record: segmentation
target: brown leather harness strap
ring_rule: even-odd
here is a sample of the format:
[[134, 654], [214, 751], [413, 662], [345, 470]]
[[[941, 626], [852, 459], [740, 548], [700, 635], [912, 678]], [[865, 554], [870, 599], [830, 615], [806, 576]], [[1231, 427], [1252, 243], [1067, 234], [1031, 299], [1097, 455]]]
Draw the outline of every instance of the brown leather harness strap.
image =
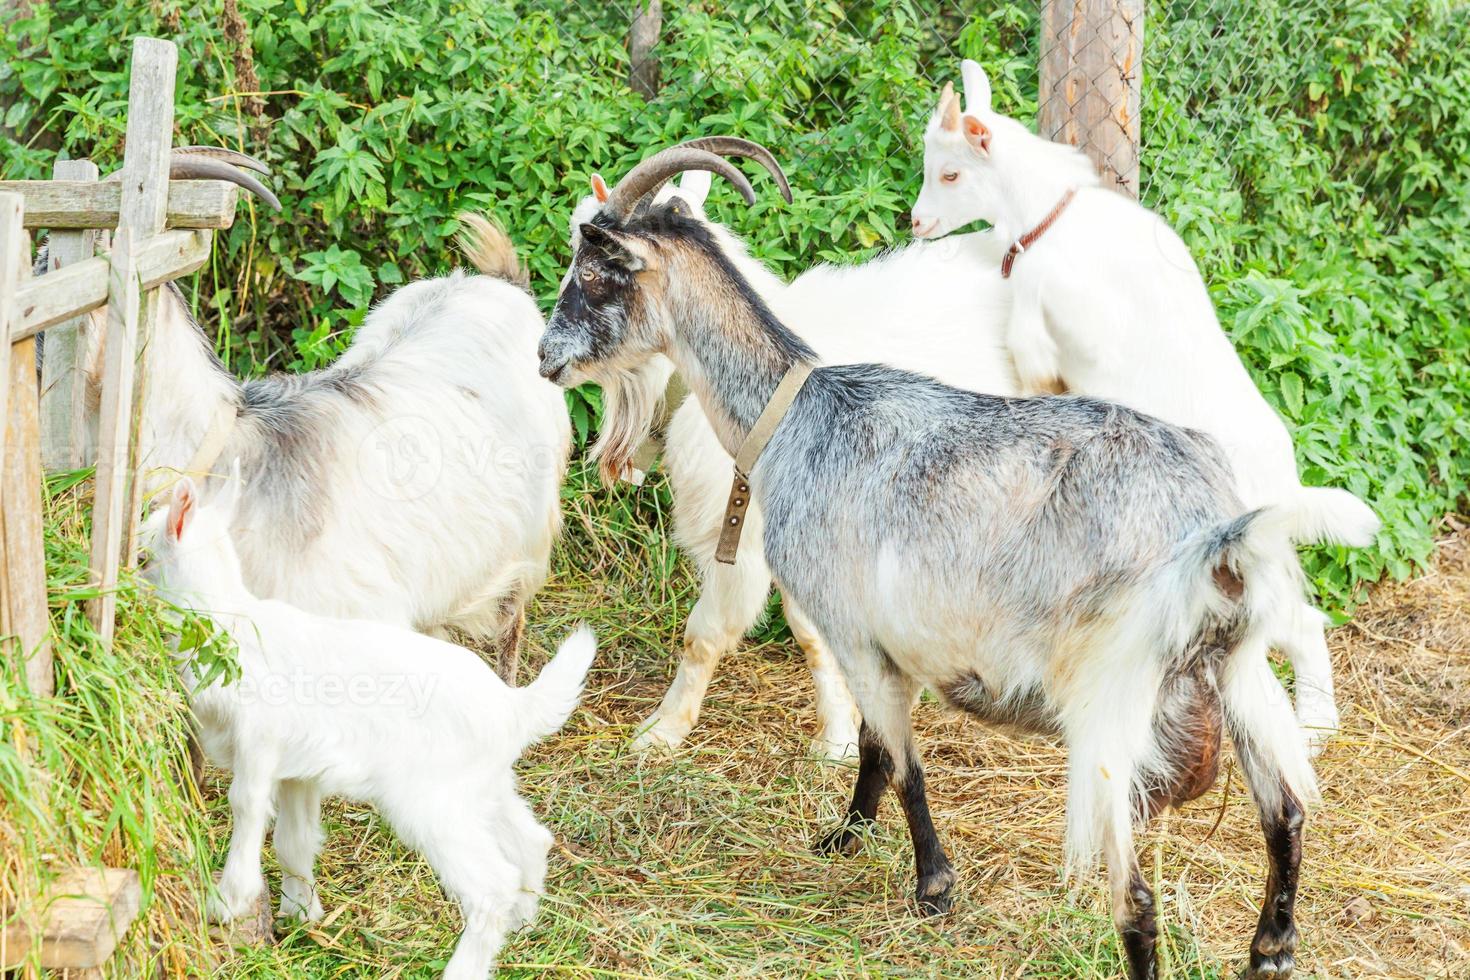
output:
[[750, 498], [748, 475], [816, 365], [798, 361], [789, 368], [737, 452], [733, 484], [722, 521], [721, 532], [715, 556], [717, 561], [726, 564], [734, 564]]
[[1055, 222], [1070, 203], [1076, 194], [1076, 188], [1068, 190], [1039, 224], [1024, 234], [1010, 246], [1003, 258], [1001, 265], [1001, 278], [1009, 278], [1016, 258], [1033, 245], [1051, 226]]

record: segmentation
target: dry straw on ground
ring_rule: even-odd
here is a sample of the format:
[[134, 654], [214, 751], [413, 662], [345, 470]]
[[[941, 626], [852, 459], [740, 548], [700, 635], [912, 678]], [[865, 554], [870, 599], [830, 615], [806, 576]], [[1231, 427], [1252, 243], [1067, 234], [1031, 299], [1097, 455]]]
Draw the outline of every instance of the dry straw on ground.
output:
[[[636, 621], [631, 633], [604, 655], [589, 706], [570, 733], [539, 752], [528, 781], [565, 844], [552, 881], [552, 911], [538, 933], [584, 932], [589, 967], [624, 974], [693, 976], [715, 972], [782, 975], [1105, 976], [1119, 967], [1100, 879], [1067, 893], [1059, 881], [1065, 758], [1057, 746], [993, 734], [934, 704], [921, 704], [916, 719], [937, 823], [962, 876], [954, 913], [927, 923], [912, 915], [910, 852], [897, 804], [885, 802], [881, 828], [859, 858], [813, 857], [808, 845], [846, 803], [849, 773], [800, 758], [812, 728], [810, 692], [798, 655], [790, 647], [745, 649], [724, 665], [688, 749], [677, 760], [638, 760], [621, 749], [628, 732], [663, 690], [670, 666], [649, 657]], [[1319, 760], [1326, 799], [1309, 820], [1300, 908], [1302, 973], [1318, 977], [1470, 977], [1470, 533], [1445, 539], [1433, 569], [1414, 582], [1380, 587], [1350, 625], [1331, 635], [1345, 730]], [[1233, 975], [1249, 942], [1265, 880], [1261, 835], [1238, 771], [1144, 836], [1140, 848], [1164, 902], [1173, 972], [1181, 976]], [[599, 601], [553, 589], [542, 606], [560, 612]], [[506, 959], [544, 961], [534, 932], [518, 939]]]
[[[694, 584], [671, 550], [654, 495], [619, 491], [609, 500], [586, 484], [568, 495], [568, 529], [555, 574], [535, 608], [528, 670], [580, 618], [592, 621], [602, 644], [586, 704], [563, 734], [535, 750], [522, 767], [524, 789], [558, 838], [543, 915], [503, 951], [502, 976], [703, 977], [732, 976], [1105, 977], [1121, 967], [1100, 874], [1068, 892], [1059, 881], [1065, 764], [1059, 747], [993, 733], [929, 702], [919, 705], [916, 718], [936, 822], [961, 875], [952, 914], [922, 921], [911, 910], [912, 857], [901, 815], [890, 798], [864, 850], [852, 859], [817, 857], [810, 843], [839, 817], [850, 789], [851, 770], [804, 758], [813, 727], [810, 686], [798, 651], [789, 643], [748, 643], [722, 667], [692, 739], [677, 757], [640, 759], [626, 750], [628, 736], [666, 687]], [[1470, 531], [1444, 540], [1433, 568], [1413, 582], [1384, 586], [1331, 638], [1346, 729], [1319, 760], [1326, 801], [1309, 818], [1300, 903], [1300, 975], [1314, 977], [1470, 977]], [[198, 909], [192, 834], [172, 817], [156, 828], [161, 901], [130, 945], [133, 962], [117, 976], [138, 977], [143, 961], [170, 977], [430, 977], [443, 967], [460, 921], [426, 864], [396, 842], [369, 808], [332, 803], [319, 879], [327, 920], [309, 928], [280, 928], [274, 946], [206, 951], [189, 925]], [[1217, 788], [1141, 837], [1141, 855], [1163, 900], [1167, 977], [1237, 976], [1254, 923], [1265, 875], [1260, 831], [1234, 768]], [[79, 733], [74, 759], [114, 744], [115, 767], [146, 758], [154, 768], [129, 791], [168, 797], [180, 733], [157, 704], [147, 717], [118, 717], [116, 732]], [[220, 868], [229, 826], [222, 773], [213, 773], [205, 786], [207, 864]], [[139, 860], [110, 843], [99, 856], [118, 864]], [[103, 792], [84, 788], [80, 802], [98, 807]], [[149, 683], [141, 670], [123, 686]]]

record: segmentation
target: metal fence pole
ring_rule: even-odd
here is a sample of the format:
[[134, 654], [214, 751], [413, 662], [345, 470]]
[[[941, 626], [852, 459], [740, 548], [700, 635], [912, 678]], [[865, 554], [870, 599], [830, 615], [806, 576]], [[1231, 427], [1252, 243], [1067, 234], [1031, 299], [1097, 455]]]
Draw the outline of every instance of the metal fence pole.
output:
[[1139, 192], [1140, 100], [1144, 30], [1144, 0], [1046, 0], [1041, 11], [1038, 134], [1082, 149], [1095, 161], [1107, 185], [1135, 199]]

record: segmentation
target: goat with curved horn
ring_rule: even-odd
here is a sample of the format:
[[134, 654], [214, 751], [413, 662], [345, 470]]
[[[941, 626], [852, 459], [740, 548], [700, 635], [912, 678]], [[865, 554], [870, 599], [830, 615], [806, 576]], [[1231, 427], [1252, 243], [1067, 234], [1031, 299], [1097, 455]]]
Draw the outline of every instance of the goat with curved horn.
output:
[[[271, 174], [269, 167], [261, 161], [236, 151], [220, 147], [191, 146], [173, 148], [170, 156], [169, 173], [170, 179], [220, 180], [239, 185], [278, 212], [281, 208], [281, 203], [274, 193], [253, 175], [239, 168], [245, 168], [267, 176]], [[103, 178], [110, 181], [120, 180], [122, 172], [120, 168]]]
[[629, 216], [641, 201], [672, 177], [689, 170], [705, 170], [724, 177], [737, 188], [748, 205], [755, 202], [755, 193], [748, 180], [739, 170], [720, 156], [707, 150], [686, 146], [674, 146], [658, 152], [642, 161], [626, 174], [611, 191], [605, 209], [621, 219]]
[[[723, 156], [732, 156], [754, 160], [767, 170], [774, 178], [785, 201], [790, 204], [793, 199], [789, 183], [784, 172], [770, 151], [760, 144], [743, 138], [725, 135], [694, 138], [676, 146], [704, 150]], [[647, 196], [655, 196], [667, 179], [653, 188]]]
[[207, 157], [221, 160], [234, 166], [252, 170], [265, 176], [271, 176], [272, 172], [269, 166], [258, 159], [228, 148], [197, 145], [189, 145], [175, 148], [171, 152], [176, 156], [182, 155]]
[[[281, 203], [271, 190], [252, 175], [234, 166], [222, 155], [207, 154], [176, 149], [170, 159], [169, 175], [171, 179], [208, 179], [228, 181], [244, 188], [275, 210], [281, 210]], [[259, 165], [250, 169], [264, 168], [264, 164], [251, 160]]]

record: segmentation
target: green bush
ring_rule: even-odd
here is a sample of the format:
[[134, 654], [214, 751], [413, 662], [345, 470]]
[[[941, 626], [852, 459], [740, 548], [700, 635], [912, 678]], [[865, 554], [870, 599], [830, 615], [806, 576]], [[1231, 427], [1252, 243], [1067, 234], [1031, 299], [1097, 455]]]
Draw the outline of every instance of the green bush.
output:
[[[625, 12], [619, 5], [475, 0], [405, 4], [374, 0], [240, 0], [254, 57], [227, 39], [230, 14], [217, 0], [131, 2], [104, 9], [86, 0], [39, 0], [0, 42], [0, 103], [6, 104], [5, 177], [45, 177], [57, 151], [114, 164], [123, 132], [128, 40], [139, 32], [170, 37], [181, 47], [177, 118], [181, 141], [236, 145], [271, 161], [285, 213], [253, 215], [230, 232], [194, 288], [197, 307], [238, 371], [312, 368], [333, 358], [371, 300], [402, 281], [446, 268], [457, 210], [482, 207], [500, 218], [529, 260], [535, 287], [548, 303], [566, 262], [566, 216], [594, 169], [616, 176], [648, 149], [704, 132], [736, 132], [771, 144], [790, 168], [797, 201], [788, 207], [766, 189], [750, 213], [728, 209], [728, 189], [714, 207], [748, 235], [756, 254], [789, 274], [820, 260], [850, 261], [902, 240], [903, 214], [918, 187], [921, 127], [934, 97], [932, 79], [958, 74], [945, 38], [992, 69], [999, 104], [1025, 119], [1034, 115], [1036, 9], [1031, 0], [998, 4], [968, 17], [916, 0], [812, 4], [787, 0], [666, 5], [660, 98], [648, 105], [626, 89]], [[1305, 481], [1345, 486], [1373, 502], [1387, 522], [1380, 549], [1321, 555], [1312, 567], [1326, 593], [1347, 602], [1355, 582], [1406, 573], [1428, 553], [1438, 518], [1465, 498], [1470, 421], [1466, 421], [1470, 199], [1470, 68], [1465, 14], [1438, 0], [1397, 0], [1369, 5], [1194, 0], [1150, 5], [1145, 82], [1145, 198], [1181, 230], [1210, 281], [1222, 321], [1268, 397], [1293, 426]], [[258, 119], [236, 83], [241, 68], [255, 71], [265, 112]], [[571, 399], [582, 438], [595, 425], [596, 395]]]

